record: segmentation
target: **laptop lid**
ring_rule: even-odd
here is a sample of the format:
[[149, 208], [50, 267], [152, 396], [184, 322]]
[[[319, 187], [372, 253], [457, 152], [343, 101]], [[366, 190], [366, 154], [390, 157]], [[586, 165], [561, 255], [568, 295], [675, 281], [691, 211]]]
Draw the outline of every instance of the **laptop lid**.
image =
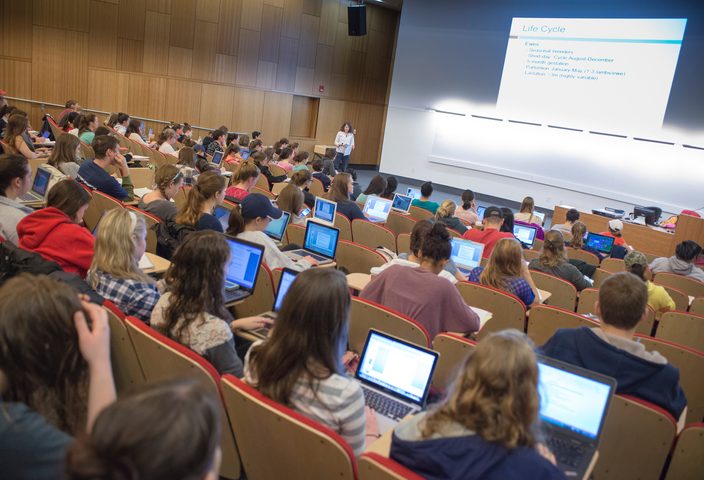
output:
[[339, 234], [339, 229], [326, 225], [317, 222], [309, 221], [306, 226], [305, 237], [303, 248], [307, 250], [331, 259], [334, 259], [338, 242]]
[[484, 248], [483, 244], [463, 239], [453, 237], [451, 240], [451, 258], [457, 266], [464, 267], [468, 269], [472, 269], [480, 265]]
[[275, 298], [273, 308], [272, 306], [272, 311], [277, 312], [279, 311], [282, 305], [283, 300], [287, 293], [294, 280], [299, 272], [288, 268], [284, 268], [281, 275], [277, 289], [277, 294]]
[[215, 151], [212, 156], [211, 163], [212, 164], [219, 167], [222, 162], [224, 152], [220, 151]]
[[514, 224], [513, 233], [516, 239], [520, 241], [522, 244], [528, 248], [531, 248], [533, 245], [536, 237], [537, 231], [536, 227], [526, 225]]
[[421, 194], [420, 189], [414, 188], [409, 187], [407, 190], [407, 196], [409, 196], [413, 199], [419, 199], [421, 198]]
[[290, 217], [290, 213], [282, 210], [282, 216], [278, 219], [272, 219], [267, 227], [264, 231], [268, 236], [280, 242], [286, 230]]
[[412, 199], [410, 196], [396, 193], [394, 195], [392, 206], [393, 209], [401, 211], [408, 213], [411, 205]]
[[385, 199], [377, 196], [368, 196], [365, 203], [363, 210], [364, 215], [368, 217], [371, 220], [378, 222], [385, 222], [390, 212], [393, 201], [389, 199]]
[[534, 210], [533, 213], [534, 216], [538, 217], [541, 221], [542, 222], [544, 222], [545, 217], [545, 213], [544, 213], [537, 211]]
[[337, 207], [337, 203], [320, 197], [316, 197], [313, 212], [313, 217], [330, 223], [334, 223]]
[[595, 442], [599, 439], [604, 423], [610, 402], [616, 387], [616, 380], [610, 377], [543, 356], [538, 356], [540, 408], [539, 412], [541, 420], [549, 426], [579, 437], [585, 440]]
[[486, 209], [486, 207], [482, 206], [477, 206], [477, 214], [479, 218], [480, 221], [483, 220], [484, 213]]
[[615, 238], [609, 236], [588, 232], [586, 240], [586, 245], [591, 248], [605, 254], [610, 254], [614, 246]]
[[254, 288], [264, 253], [264, 247], [254, 243], [228, 236], [226, 236], [226, 240], [230, 249], [230, 259], [225, 272], [225, 279], [226, 287], [231, 287], [235, 285], [252, 293]]
[[37, 169], [32, 187], [32, 191], [37, 195], [43, 198], [47, 194], [47, 189], [51, 176], [51, 172], [40, 167]]
[[403, 400], [421, 407], [425, 404], [430, 387], [432, 376], [439, 356], [437, 352], [413, 344], [370, 328], [361, 356], [356, 376], [363, 384], [376, 388]]
[[216, 205], [213, 211], [213, 215], [217, 218], [221, 225], [223, 229], [223, 231], [227, 231], [229, 222], [230, 210], [225, 207], [221, 205]]

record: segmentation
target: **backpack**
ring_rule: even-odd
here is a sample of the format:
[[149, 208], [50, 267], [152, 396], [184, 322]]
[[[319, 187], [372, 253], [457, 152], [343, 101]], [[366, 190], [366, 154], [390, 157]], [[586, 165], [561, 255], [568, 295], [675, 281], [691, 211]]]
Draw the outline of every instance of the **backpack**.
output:
[[157, 240], [157, 248], [156, 252], [158, 256], [170, 260], [175, 250], [189, 234], [195, 231], [195, 227], [177, 223], [169, 218], [168, 220], [154, 224], [151, 228], [155, 232]]

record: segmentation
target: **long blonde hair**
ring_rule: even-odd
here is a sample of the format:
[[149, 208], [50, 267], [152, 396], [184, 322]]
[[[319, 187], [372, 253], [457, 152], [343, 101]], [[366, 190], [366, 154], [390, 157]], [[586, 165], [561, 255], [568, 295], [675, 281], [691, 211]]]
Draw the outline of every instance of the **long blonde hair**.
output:
[[545, 233], [544, 242], [539, 259], [540, 264], [549, 267], [555, 267], [568, 261], [564, 247], [564, 239], [561, 232], [557, 230], [551, 230]]
[[456, 209], [456, 205], [454, 201], [448, 199], [444, 200], [437, 210], [435, 217], [436, 219], [454, 217]]
[[175, 220], [177, 223], [194, 226], [198, 221], [202, 213], [203, 204], [218, 193], [226, 188], [227, 184], [225, 177], [214, 171], [208, 171], [199, 175], [196, 184], [188, 191], [186, 203], [182, 210], [177, 216]]
[[142, 272], [138, 265], [139, 259], [135, 259], [136, 240], [146, 235], [146, 223], [142, 215], [118, 207], [105, 212], [99, 222], [97, 236], [94, 246], [94, 254], [88, 274], [88, 280], [92, 287], [97, 287], [99, 280], [98, 271], [109, 274], [113, 277], [124, 279], [129, 279], [142, 282], [153, 283], [153, 279]]
[[508, 449], [519, 447], [534, 447], [536, 440], [534, 429], [539, 409], [539, 397], [537, 389], [538, 373], [537, 362], [531, 341], [522, 333], [513, 329], [493, 333], [481, 341], [470, 355], [455, 382], [452, 392], [446, 401], [428, 414], [421, 427], [422, 438], [430, 438], [433, 434], [442, 432], [444, 425], [457, 423], [474, 432], [487, 442], [496, 442]]
[[521, 273], [522, 251], [521, 245], [516, 239], [510, 238], [499, 239], [492, 251], [487, 266], [482, 272], [479, 279], [481, 284], [500, 289], [506, 289], [506, 279], [510, 277], [518, 277]]

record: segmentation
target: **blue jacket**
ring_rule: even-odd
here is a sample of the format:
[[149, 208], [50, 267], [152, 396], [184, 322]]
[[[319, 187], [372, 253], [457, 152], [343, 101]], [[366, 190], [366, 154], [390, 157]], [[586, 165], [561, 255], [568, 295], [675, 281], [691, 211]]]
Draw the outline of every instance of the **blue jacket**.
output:
[[119, 184], [119, 182], [91, 160], [83, 163], [79, 168], [78, 172], [79, 180], [86, 184], [90, 187], [98, 190], [114, 198], [125, 201], [129, 196], [128, 192]]

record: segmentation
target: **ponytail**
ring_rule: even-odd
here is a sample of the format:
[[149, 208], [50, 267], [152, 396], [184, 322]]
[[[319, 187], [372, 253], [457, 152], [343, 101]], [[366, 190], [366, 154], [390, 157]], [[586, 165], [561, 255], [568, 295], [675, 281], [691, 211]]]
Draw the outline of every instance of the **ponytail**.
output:
[[236, 236], [243, 232], [246, 224], [245, 220], [241, 213], [240, 205], [236, 205], [231, 211], [229, 216], [228, 227], [226, 233], [232, 236]]
[[455, 203], [451, 200], [444, 200], [437, 210], [435, 216], [436, 220], [442, 218], [448, 218], [454, 216], [455, 211], [456, 207]]
[[177, 216], [175, 222], [181, 224], [195, 226], [201, 216], [203, 204], [219, 192], [226, 188], [227, 180], [217, 172], [211, 171], [200, 174], [196, 185], [192, 187], [188, 193], [186, 203], [183, 209]]

